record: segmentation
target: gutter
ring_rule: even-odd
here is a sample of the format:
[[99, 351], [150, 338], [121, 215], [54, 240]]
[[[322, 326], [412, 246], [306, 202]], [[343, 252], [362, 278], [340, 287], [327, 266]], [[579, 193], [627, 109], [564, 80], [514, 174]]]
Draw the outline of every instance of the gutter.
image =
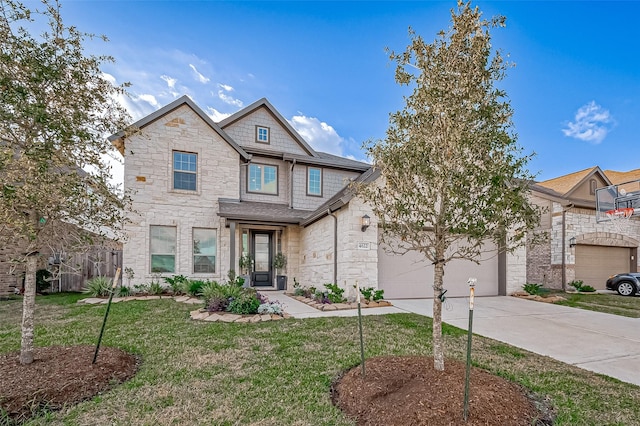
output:
[[338, 225], [337, 216], [332, 213], [330, 209], [327, 210], [327, 215], [332, 216], [334, 220], [334, 242], [333, 257], [334, 261], [333, 276], [333, 283], [337, 285], [337, 263], [338, 229]]

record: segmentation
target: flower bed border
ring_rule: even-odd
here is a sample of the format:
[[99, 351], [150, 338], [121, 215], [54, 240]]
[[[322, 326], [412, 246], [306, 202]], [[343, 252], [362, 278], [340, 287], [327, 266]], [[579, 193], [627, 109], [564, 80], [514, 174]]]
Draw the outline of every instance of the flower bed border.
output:
[[[292, 294], [286, 294], [291, 298], [306, 304], [309, 306], [321, 311], [331, 311], [340, 310], [357, 309], [357, 303], [355, 302], [346, 303], [328, 304], [319, 303], [313, 299], [307, 298], [303, 296], [296, 296]], [[371, 301], [367, 301], [361, 302], [361, 308], [371, 308], [393, 306], [390, 302], [385, 300], [375, 302]]]

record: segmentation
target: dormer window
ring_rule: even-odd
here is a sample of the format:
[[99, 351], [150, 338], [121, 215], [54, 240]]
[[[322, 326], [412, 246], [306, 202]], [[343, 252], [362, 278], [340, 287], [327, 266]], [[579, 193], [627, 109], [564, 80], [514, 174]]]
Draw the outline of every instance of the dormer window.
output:
[[260, 126], [256, 126], [256, 142], [258, 143], [269, 144], [270, 142], [270, 130], [268, 127]]

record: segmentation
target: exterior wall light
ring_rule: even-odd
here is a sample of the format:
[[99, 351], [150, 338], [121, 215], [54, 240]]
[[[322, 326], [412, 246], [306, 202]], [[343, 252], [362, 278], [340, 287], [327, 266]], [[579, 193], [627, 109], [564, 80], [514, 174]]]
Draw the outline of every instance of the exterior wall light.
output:
[[364, 232], [370, 225], [370, 217], [366, 214], [362, 216], [361, 221], [361, 231]]
[[571, 248], [575, 246], [576, 246], [576, 239], [575, 237], [571, 237], [569, 240], [569, 247]]

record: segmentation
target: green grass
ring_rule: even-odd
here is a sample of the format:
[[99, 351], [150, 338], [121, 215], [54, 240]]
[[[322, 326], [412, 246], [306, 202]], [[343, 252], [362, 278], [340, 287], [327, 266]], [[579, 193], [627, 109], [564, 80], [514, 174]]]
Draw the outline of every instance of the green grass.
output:
[[[169, 300], [156, 300], [112, 304], [103, 344], [118, 347], [139, 355], [142, 359], [140, 371], [132, 380], [79, 405], [32, 420], [29, 425], [277, 425], [354, 425], [330, 403], [329, 390], [331, 383], [343, 370], [359, 364], [358, 318], [324, 318], [252, 324], [235, 324], [196, 322], [189, 319], [189, 313], [194, 307]], [[475, 365], [519, 383], [540, 394], [549, 397], [558, 414], [557, 425], [634, 425], [640, 417], [640, 387], [627, 384], [484, 338], [474, 336], [472, 361]], [[95, 344], [106, 307], [76, 305], [77, 295], [53, 295], [37, 298], [35, 343], [39, 346], [53, 345]], [[431, 319], [413, 314], [363, 317], [366, 356], [431, 354]], [[0, 301], [0, 353], [18, 351], [20, 342], [20, 300]], [[445, 334], [447, 356], [463, 361], [465, 355], [466, 333], [447, 325]]]
[[573, 293], [567, 293], [562, 295], [568, 300], [556, 302], [557, 304], [595, 311], [607, 313], [634, 318], [640, 318], [640, 297], [634, 297], [622, 296], [615, 294], [595, 294]]

